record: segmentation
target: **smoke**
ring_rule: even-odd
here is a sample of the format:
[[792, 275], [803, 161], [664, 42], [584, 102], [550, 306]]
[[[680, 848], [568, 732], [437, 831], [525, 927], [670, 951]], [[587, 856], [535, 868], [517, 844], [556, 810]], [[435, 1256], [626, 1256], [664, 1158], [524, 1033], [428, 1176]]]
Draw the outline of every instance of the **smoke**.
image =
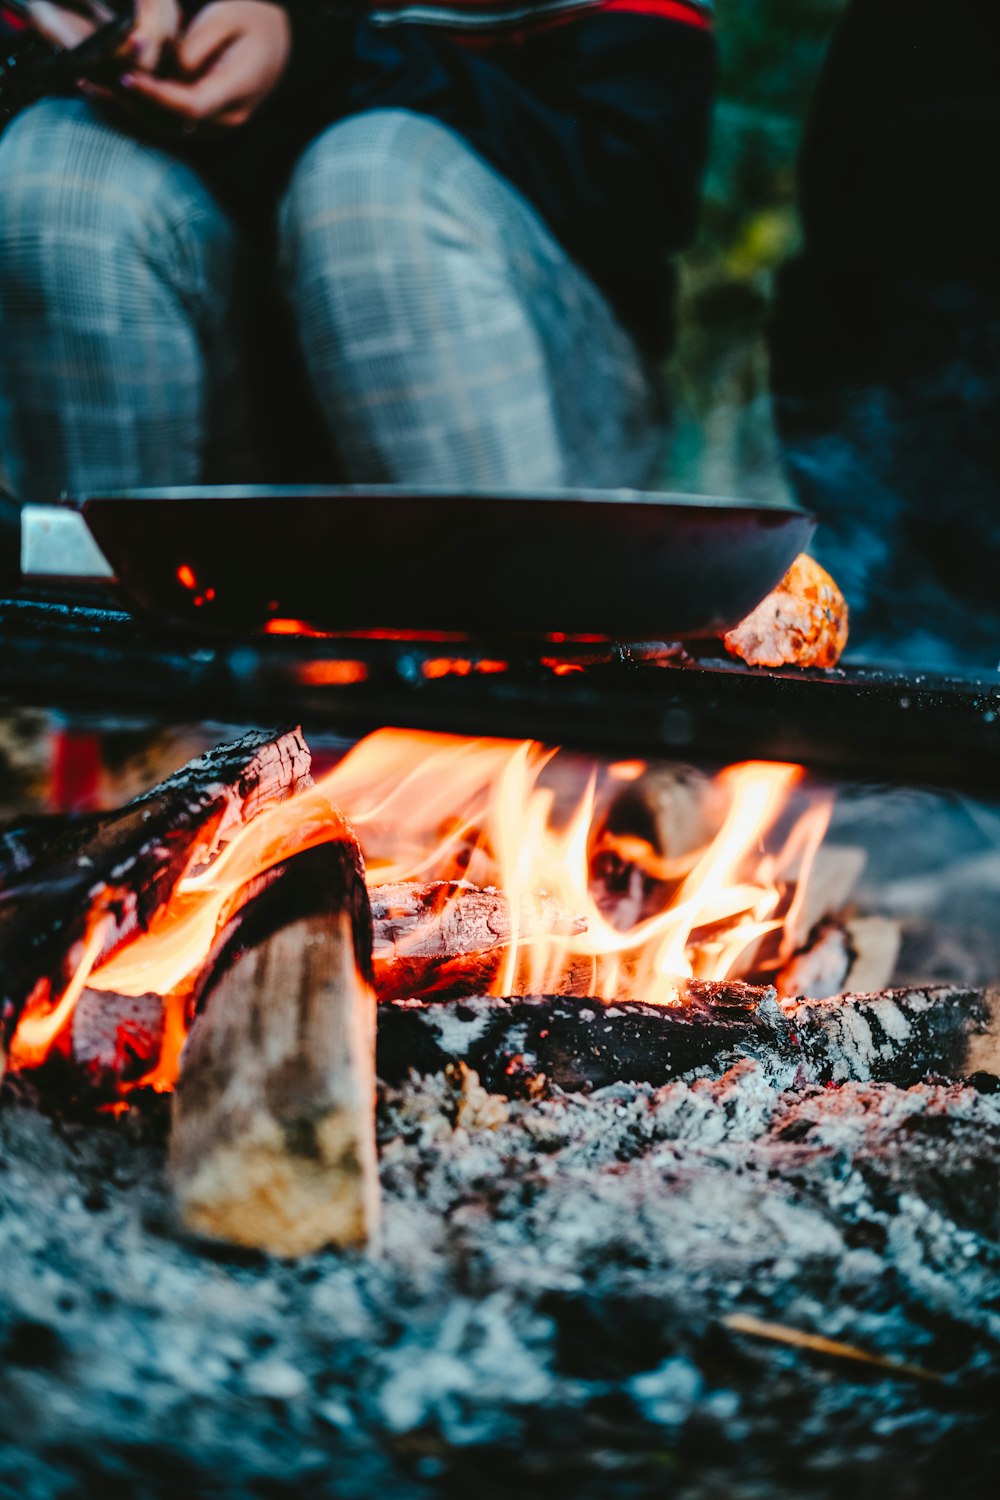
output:
[[786, 464], [799, 499], [821, 517], [815, 552], [843, 588], [853, 612], [849, 659], [948, 670], [998, 670], [1000, 651], [1000, 298], [965, 286], [923, 284], [896, 295], [891, 307], [881, 309], [882, 339], [867, 348], [858, 369], [834, 371], [821, 395], [781, 395], [776, 402]]

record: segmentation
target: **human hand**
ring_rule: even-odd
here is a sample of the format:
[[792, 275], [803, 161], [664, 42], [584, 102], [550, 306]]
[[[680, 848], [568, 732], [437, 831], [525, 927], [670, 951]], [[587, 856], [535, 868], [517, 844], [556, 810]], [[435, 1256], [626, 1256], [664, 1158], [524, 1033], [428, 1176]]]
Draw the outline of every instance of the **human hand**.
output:
[[196, 15], [174, 49], [175, 76], [169, 79], [156, 78], [144, 69], [125, 75], [120, 82], [135, 98], [150, 102], [180, 120], [188, 130], [203, 124], [228, 128], [242, 126], [276, 88], [283, 75], [291, 53], [291, 29], [286, 10], [266, 0], [217, 0]]
[[[168, 45], [173, 42], [180, 32], [182, 21], [178, 0], [136, 0], [133, 26], [115, 54], [124, 65], [153, 73], [159, 65]], [[90, 16], [63, 7], [54, 0], [30, 0], [29, 15], [33, 26], [40, 34], [60, 48], [69, 50], [75, 48], [101, 26], [114, 18], [113, 12], [97, 0], [93, 0]]]

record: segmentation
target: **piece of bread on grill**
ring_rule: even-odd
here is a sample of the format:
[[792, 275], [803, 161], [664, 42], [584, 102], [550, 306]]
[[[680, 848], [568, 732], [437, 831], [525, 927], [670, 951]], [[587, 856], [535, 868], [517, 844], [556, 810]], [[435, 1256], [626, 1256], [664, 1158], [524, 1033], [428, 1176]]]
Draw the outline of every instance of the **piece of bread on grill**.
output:
[[844, 597], [830, 575], [808, 555], [802, 553], [793, 563], [777, 587], [738, 625], [723, 636], [724, 645], [730, 653], [752, 666], [775, 667], [786, 665], [826, 668], [836, 665], [845, 649], [848, 636], [848, 608]]

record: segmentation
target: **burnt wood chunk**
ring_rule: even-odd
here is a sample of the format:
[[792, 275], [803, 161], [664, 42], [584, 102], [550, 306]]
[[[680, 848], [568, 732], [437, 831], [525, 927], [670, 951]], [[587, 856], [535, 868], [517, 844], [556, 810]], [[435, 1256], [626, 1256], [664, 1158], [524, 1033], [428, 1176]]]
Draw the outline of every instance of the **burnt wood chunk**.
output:
[[778, 1006], [773, 989], [689, 981], [683, 1005], [666, 1007], [628, 1001], [611, 1004], [572, 996], [474, 997], [448, 1002], [396, 1001], [380, 1008], [377, 1065], [384, 1082], [400, 1082], [410, 1071], [433, 1073], [458, 1060], [476, 1071], [489, 1091], [508, 1095], [531, 1091], [540, 1075], [563, 1090], [587, 1092], [617, 1082], [661, 1084], [697, 1068], [723, 1069], [742, 1056], [790, 1068], [805, 1082], [878, 1081], [907, 1086], [931, 1074], [959, 1077], [980, 1073], [1000, 1074], [1000, 999], [991, 991], [943, 986]]
[[74, 1009], [70, 1039], [72, 1060], [89, 1074], [97, 1091], [133, 1082], [150, 1071], [159, 1059], [163, 1041], [165, 1013], [163, 998], [153, 993], [131, 996], [84, 989]]
[[[78, 826], [55, 819], [49, 852], [42, 848], [38, 826], [4, 834], [6, 880], [0, 891], [0, 1070], [15, 1029], [28, 1003], [42, 1015], [56, 1002], [77, 968], [96, 921], [102, 934], [98, 963], [146, 929], [156, 914], [169, 900], [180, 878], [193, 863], [210, 858], [221, 842], [265, 807], [310, 784], [310, 753], [298, 728], [284, 733], [254, 732], [197, 758], [165, 782], [117, 812], [88, 817]], [[30, 853], [27, 870], [20, 867]]]
[[346, 823], [335, 839], [276, 866], [264, 890], [244, 907], [223, 932], [205, 970], [197, 1003], [200, 1010], [186, 1045], [174, 1098], [169, 1170], [182, 1220], [198, 1234], [291, 1257], [329, 1246], [364, 1246], [376, 1232], [379, 1200], [374, 1125], [374, 1052], [375, 1006], [371, 962], [371, 924], [360, 851]]
[[[507, 896], [493, 888], [482, 889], [464, 881], [437, 881], [424, 884], [405, 882], [373, 887], [370, 894], [374, 931], [374, 971], [379, 1000], [433, 995], [439, 998], [481, 993], [488, 989], [498, 971], [515, 929]], [[522, 942], [543, 935], [580, 933], [586, 929], [586, 920], [567, 912], [542, 893], [527, 903], [519, 916], [517, 937]]]

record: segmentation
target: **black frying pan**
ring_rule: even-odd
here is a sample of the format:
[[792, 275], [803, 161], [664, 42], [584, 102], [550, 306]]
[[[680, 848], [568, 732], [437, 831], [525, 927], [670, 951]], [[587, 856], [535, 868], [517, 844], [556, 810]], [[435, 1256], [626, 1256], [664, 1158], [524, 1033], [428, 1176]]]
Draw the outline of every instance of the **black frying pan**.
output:
[[298, 621], [327, 632], [390, 628], [487, 634], [592, 634], [620, 639], [707, 636], [737, 623], [771, 590], [814, 533], [815, 519], [802, 511], [733, 500], [631, 491], [552, 491], [533, 494], [354, 486], [296, 487], [194, 487], [89, 496], [68, 507], [28, 506], [15, 518], [10, 501], [0, 519], [9, 555], [15, 520], [20, 532], [21, 575], [78, 576], [96, 571], [47, 556], [38, 529], [77, 526], [80, 511], [129, 603], [164, 622], [243, 631], [263, 628], [269, 620]]

